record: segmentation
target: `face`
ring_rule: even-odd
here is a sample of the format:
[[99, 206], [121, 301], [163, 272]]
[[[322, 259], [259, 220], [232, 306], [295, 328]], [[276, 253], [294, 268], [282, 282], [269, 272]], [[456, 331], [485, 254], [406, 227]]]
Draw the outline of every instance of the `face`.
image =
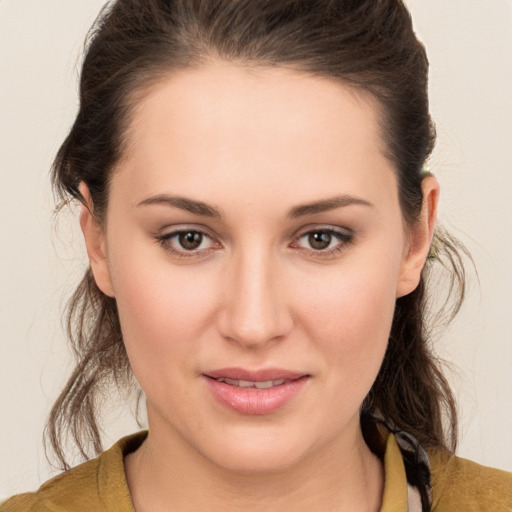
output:
[[283, 69], [247, 69], [221, 63], [177, 73], [151, 89], [137, 107], [129, 127], [127, 153], [113, 174], [106, 223], [102, 231], [85, 212], [82, 221], [95, 278], [103, 291], [116, 298], [127, 352], [136, 377], [146, 395], [151, 436], [168, 440], [222, 467], [246, 471], [282, 468], [325, 452], [353, 445], [360, 439], [359, 409], [377, 374], [385, 352], [396, 298], [415, 288], [426, 253], [405, 230], [398, 201], [397, 183], [391, 162], [385, 156], [379, 128], [378, 106], [373, 100], [333, 82]]

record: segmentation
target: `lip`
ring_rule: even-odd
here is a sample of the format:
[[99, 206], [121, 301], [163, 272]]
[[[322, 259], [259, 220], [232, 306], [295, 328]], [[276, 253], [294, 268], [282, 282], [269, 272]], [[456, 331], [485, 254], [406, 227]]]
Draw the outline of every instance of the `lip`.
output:
[[232, 367], [234, 368], [225, 368], [206, 372], [204, 375], [213, 379], [226, 378], [235, 380], [258, 381], [278, 380], [282, 379], [292, 381], [297, 379], [306, 375], [305, 373], [291, 371], [278, 368], [271, 368], [256, 370], [247, 370], [247, 369]]
[[[256, 371], [239, 368], [224, 368], [203, 374], [209, 390], [217, 401], [229, 409], [243, 415], [266, 415], [277, 411], [289, 403], [302, 391], [310, 377], [308, 374], [276, 368], [261, 369]], [[285, 380], [282, 384], [265, 389], [243, 388], [217, 380], [224, 378], [234, 380], [243, 380], [253, 382], [259, 382]]]

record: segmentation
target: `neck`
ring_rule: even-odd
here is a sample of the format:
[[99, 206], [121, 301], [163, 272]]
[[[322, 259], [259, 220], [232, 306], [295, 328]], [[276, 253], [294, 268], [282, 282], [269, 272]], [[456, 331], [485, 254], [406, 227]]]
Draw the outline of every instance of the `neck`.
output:
[[243, 510], [247, 512], [266, 510], [277, 512], [324, 510], [340, 512], [375, 512], [379, 510], [382, 497], [384, 476], [381, 461], [368, 449], [359, 428], [350, 439], [337, 439], [315, 452], [314, 456], [307, 456], [292, 466], [284, 469], [253, 473], [231, 471], [215, 464], [189, 446], [176, 441], [172, 436], [163, 438], [151, 430], [146, 441], [136, 452], [127, 456], [125, 463], [128, 483], [136, 512], [157, 512], [171, 510], [181, 512], [203, 510], [228, 512]]

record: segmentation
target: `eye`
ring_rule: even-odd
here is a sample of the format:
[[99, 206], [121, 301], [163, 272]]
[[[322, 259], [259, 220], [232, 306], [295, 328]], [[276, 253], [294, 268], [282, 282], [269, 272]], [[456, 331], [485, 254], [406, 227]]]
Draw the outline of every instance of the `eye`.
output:
[[312, 232], [307, 235], [307, 241], [311, 248], [318, 250], [323, 250], [328, 249], [333, 241], [337, 241], [331, 232], [323, 231], [316, 232]]
[[312, 252], [313, 253], [318, 256], [328, 256], [338, 252], [346, 248], [347, 245], [353, 241], [353, 234], [331, 229], [324, 228], [309, 231], [301, 235], [294, 244], [298, 247]]
[[160, 235], [156, 237], [159, 244], [172, 253], [178, 256], [187, 257], [194, 256], [206, 252], [219, 246], [209, 235], [201, 231], [190, 229], [183, 229]]
[[191, 232], [183, 232], [176, 235], [175, 236], [180, 247], [186, 250], [194, 250], [199, 249], [203, 242], [205, 237], [202, 233], [190, 231]]

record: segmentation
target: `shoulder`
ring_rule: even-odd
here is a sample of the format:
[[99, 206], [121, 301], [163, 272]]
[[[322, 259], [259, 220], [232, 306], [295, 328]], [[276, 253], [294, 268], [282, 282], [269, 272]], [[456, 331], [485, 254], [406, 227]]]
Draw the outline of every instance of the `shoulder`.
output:
[[512, 512], [512, 473], [483, 466], [463, 458], [441, 452], [429, 453], [431, 465], [433, 490], [433, 512]]
[[[99, 494], [97, 483], [98, 468], [100, 459], [94, 459], [61, 474], [43, 484], [38, 491], [16, 495], [5, 502], [0, 508], [1, 512], [36, 512], [72, 510], [80, 511], [85, 510], [95, 510], [90, 507], [97, 505]], [[86, 503], [82, 502], [85, 498]]]
[[66, 511], [79, 512], [96, 512], [116, 510], [120, 512], [134, 512], [124, 472], [124, 455], [137, 448], [146, 437], [146, 433], [139, 433], [122, 439], [111, 448], [95, 459], [88, 461], [65, 472], [44, 483], [36, 492], [20, 494], [9, 499], [0, 506], [0, 512], [62, 512]]

